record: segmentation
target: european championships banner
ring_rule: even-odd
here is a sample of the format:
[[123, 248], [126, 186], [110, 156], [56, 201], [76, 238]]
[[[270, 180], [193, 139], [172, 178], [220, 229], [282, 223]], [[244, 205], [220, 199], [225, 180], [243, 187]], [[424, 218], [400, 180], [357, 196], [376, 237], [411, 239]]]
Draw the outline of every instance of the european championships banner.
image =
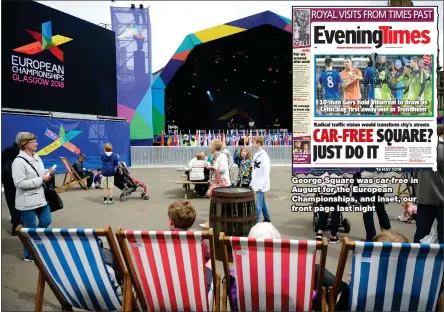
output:
[[[394, 192], [392, 184], [411, 186], [419, 181], [405, 173], [420, 170], [437, 170], [436, 154], [438, 141], [437, 124], [436, 60], [438, 48], [437, 7], [293, 7], [293, 186], [292, 193], [302, 193], [293, 197], [292, 211], [330, 211], [338, 205], [342, 211], [355, 211], [364, 212], [375, 209], [374, 203], [380, 201], [404, 204], [415, 202], [414, 193], [404, 197]], [[356, 199], [349, 195], [356, 192], [365, 193], [373, 195]], [[300, 207], [301, 202], [310, 203]]]
[[42, 159], [47, 169], [56, 163], [57, 167], [57, 173], [64, 173], [66, 170], [59, 157], [66, 157], [70, 163], [76, 162], [79, 153], [86, 154], [86, 159], [83, 166], [91, 171], [101, 167], [101, 163], [100, 156], [103, 152], [103, 145], [110, 142], [113, 146], [113, 152], [120, 155], [119, 161], [125, 162], [130, 167], [130, 141], [129, 136], [130, 126], [128, 122], [112, 121], [82, 120], [51, 118], [47, 117], [27, 116], [3, 113], [2, 116], [2, 150], [12, 145], [18, 132], [32, 132], [37, 136], [38, 148], [37, 153]]

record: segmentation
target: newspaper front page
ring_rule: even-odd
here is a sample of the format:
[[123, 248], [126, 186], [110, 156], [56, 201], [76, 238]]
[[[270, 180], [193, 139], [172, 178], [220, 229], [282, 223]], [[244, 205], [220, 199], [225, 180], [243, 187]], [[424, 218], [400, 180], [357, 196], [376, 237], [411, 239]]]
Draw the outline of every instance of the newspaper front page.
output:
[[320, 175], [327, 171], [337, 173], [362, 171], [363, 169], [383, 171], [411, 171], [415, 169], [436, 170], [437, 122], [436, 64], [438, 39], [436, 7], [293, 7], [293, 176], [302, 173]]

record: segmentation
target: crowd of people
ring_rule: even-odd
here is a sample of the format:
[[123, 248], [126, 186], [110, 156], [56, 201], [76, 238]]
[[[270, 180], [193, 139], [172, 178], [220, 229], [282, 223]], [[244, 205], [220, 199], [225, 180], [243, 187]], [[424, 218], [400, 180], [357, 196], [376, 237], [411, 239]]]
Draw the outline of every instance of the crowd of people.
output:
[[[342, 100], [347, 102], [344, 107], [355, 109], [353, 112], [349, 111], [346, 113], [360, 115], [362, 106], [358, 101], [364, 99], [361, 90], [361, 85], [367, 89], [367, 98], [370, 102], [370, 106], [376, 109], [375, 114], [382, 115], [431, 115], [433, 96], [432, 70], [431, 66], [415, 55], [409, 59], [404, 58], [388, 61], [386, 56], [379, 56], [375, 65], [370, 59], [364, 72], [353, 66], [353, 59], [349, 56], [344, 56], [343, 61], [344, 69], [339, 72], [333, 69], [334, 59], [328, 57], [324, 59], [325, 69], [318, 77], [318, 87], [323, 89], [322, 96], [317, 100], [336, 101]], [[318, 105], [318, 114], [333, 113], [328, 111], [320, 112], [321, 107], [328, 107], [328, 104]], [[421, 101], [416, 104], [405, 104], [409, 101]]]
[[[263, 214], [264, 222], [271, 222], [265, 198], [265, 193], [270, 190], [270, 158], [263, 148], [264, 144], [264, 137], [258, 136], [252, 139], [252, 146], [257, 150], [252, 159], [251, 152], [245, 145], [245, 141], [242, 137], [239, 141], [238, 146], [233, 156], [222, 142], [218, 139], [211, 141], [209, 146], [211, 159], [205, 152], [198, 152], [195, 157], [187, 164], [187, 168], [190, 169], [189, 177], [191, 182], [208, 182], [208, 184], [196, 184], [194, 191], [197, 195], [210, 197], [213, 189], [217, 187], [238, 187], [249, 188], [256, 192], [256, 208], [257, 222], [259, 222], [261, 213]], [[210, 227], [207, 221], [202, 227], [206, 228]]]

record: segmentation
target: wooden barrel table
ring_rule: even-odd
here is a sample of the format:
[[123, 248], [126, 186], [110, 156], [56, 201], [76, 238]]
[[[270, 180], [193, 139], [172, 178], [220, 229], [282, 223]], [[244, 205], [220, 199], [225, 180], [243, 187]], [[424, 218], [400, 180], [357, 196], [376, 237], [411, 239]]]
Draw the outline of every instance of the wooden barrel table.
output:
[[[251, 229], [256, 223], [255, 195], [252, 190], [245, 188], [215, 188], [212, 193], [210, 207], [210, 218], [209, 216], [210, 227], [214, 230], [216, 249], [216, 257], [218, 260], [222, 260], [223, 250], [219, 244], [219, 233], [224, 232], [226, 236], [234, 236], [247, 237]], [[232, 262], [231, 248], [229, 248], [229, 261]]]

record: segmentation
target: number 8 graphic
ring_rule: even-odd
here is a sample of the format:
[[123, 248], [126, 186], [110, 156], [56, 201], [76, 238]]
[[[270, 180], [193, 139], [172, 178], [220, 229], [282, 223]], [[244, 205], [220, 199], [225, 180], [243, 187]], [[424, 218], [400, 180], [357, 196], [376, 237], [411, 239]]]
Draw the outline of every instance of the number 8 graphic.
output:
[[334, 84], [332, 79], [334, 78], [332, 76], [328, 76], [327, 79], [327, 85], [329, 88], [333, 88]]

